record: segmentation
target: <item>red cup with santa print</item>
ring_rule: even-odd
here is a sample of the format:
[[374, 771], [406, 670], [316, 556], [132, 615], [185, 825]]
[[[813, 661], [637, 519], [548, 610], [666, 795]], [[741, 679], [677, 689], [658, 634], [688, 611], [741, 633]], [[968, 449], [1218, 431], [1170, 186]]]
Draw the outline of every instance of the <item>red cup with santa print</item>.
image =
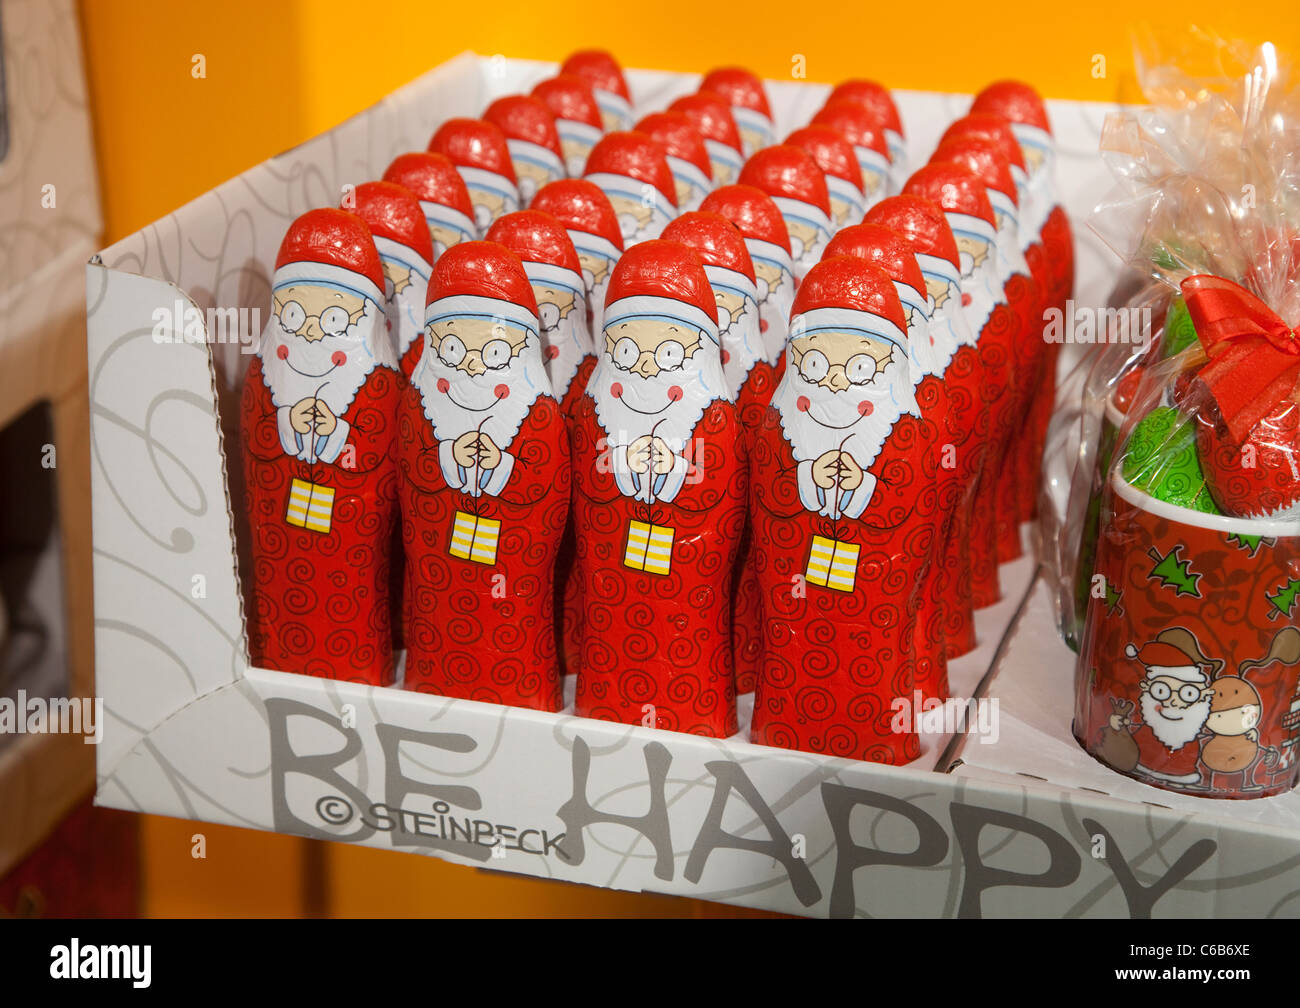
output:
[[1272, 796], [1293, 788], [1300, 768], [1300, 632], [1296, 626], [1300, 596], [1300, 523], [1208, 515], [1155, 499], [1126, 483], [1117, 464], [1112, 471], [1103, 510], [1093, 582], [1077, 665], [1074, 735], [1087, 752], [1113, 769], [1158, 788], [1211, 798], [1240, 799]]

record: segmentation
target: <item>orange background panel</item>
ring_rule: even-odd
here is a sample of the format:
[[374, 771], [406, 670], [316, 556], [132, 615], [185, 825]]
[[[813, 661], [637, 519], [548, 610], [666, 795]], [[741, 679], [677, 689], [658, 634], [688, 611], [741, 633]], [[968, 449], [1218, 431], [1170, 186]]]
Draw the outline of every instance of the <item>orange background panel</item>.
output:
[[[744, 6], [661, 0], [634, 12], [617, 0], [493, 4], [390, 0], [376, 6], [341, 0], [234, 0], [193, 4], [162, 0], [81, 0], [81, 12], [107, 242], [113, 242], [261, 161], [327, 129], [461, 50], [558, 61], [577, 47], [609, 47], [626, 66], [702, 72], [715, 65], [740, 62], [768, 78], [789, 77], [797, 64], [816, 82], [866, 75], [898, 88], [970, 92], [999, 77], [1016, 76], [1033, 83], [1048, 97], [1103, 101], [1133, 96], [1130, 24], [1136, 11], [1158, 32], [1181, 31], [1194, 22], [1224, 37], [1276, 42], [1283, 50], [1300, 54], [1300, 10], [1293, 0], [1230, 4], [1200, 0], [1164, 5], [1102, 0], [1083, 5], [1021, 0], [997, 5], [935, 0], [923, 5], [754, 1]], [[144, 816], [145, 911], [157, 915], [284, 915], [325, 912], [353, 915], [675, 916], [731, 913], [685, 900], [611, 892], [477, 871], [424, 858]], [[191, 836], [202, 831], [209, 841], [206, 861], [191, 858]], [[194, 56], [204, 57], [206, 77], [193, 77]]]

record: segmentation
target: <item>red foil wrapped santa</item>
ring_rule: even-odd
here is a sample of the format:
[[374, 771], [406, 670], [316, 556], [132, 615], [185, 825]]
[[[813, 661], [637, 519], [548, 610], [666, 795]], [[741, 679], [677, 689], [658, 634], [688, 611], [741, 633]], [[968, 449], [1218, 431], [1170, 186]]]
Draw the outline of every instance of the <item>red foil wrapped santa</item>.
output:
[[[775, 386], [763, 383], [764, 372], [754, 373], [762, 355], [756, 285], [753, 268], [742, 234], [728, 219], [711, 211], [683, 214], [665, 229], [664, 238], [691, 247], [700, 257], [717, 303], [724, 378], [728, 395], [736, 404], [743, 432], [748, 439], [771, 398]], [[734, 621], [732, 630], [737, 690], [740, 694], [753, 691], [757, 676], [761, 617], [757, 583], [750, 558], [751, 538], [746, 528], [739, 549], [733, 592]]]
[[484, 120], [497, 126], [505, 136], [516, 179], [521, 205], [527, 205], [539, 189], [551, 182], [567, 177], [563, 151], [554, 116], [549, 107], [538, 97], [523, 95], [510, 95], [498, 99], [489, 105], [483, 116]]
[[590, 84], [579, 76], [562, 74], [541, 82], [534, 87], [532, 95], [542, 100], [553, 114], [560, 141], [567, 173], [572, 179], [581, 176], [591, 151], [605, 132], [600, 110]]
[[842, 99], [832, 99], [813, 117], [812, 124], [832, 128], [851, 144], [860, 168], [865, 203], [868, 207], [886, 196], [889, 192], [893, 167], [883, 122], [871, 107]]
[[874, 81], [862, 79], [853, 79], [839, 83], [831, 92], [827, 104], [839, 101], [848, 101], [865, 107], [872, 112], [877, 122], [882, 124], [890, 162], [889, 169], [888, 196], [899, 194], [909, 175], [905, 134], [899, 114], [891, 94], [884, 86]]
[[862, 172], [852, 146], [837, 129], [825, 125], [810, 125], [792, 133], [784, 142], [802, 149], [811, 156], [823, 172], [828, 190], [833, 228], [837, 231], [860, 222], [867, 208], [867, 197], [864, 191]]
[[425, 216], [433, 246], [433, 261], [452, 245], [476, 238], [476, 227], [468, 190], [452, 162], [444, 155], [428, 152], [411, 152], [398, 156], [385, 171], [383, 180], [401, 185], [416, 197]]
[[713, 92], [702, 91], [678, 98], [670, 104], [668, 111], [686, 114], [703, 138], [711, 164], [711, 173], [714, 184], [720, 187], [736, 182], [745, 159], [741, 137], [730, 106], [724, 98]]
[[[953, 573], [944, 566], [944, 551], [954, 515], [961, 502], [962, 488], [956, 470], [955, 449], [951, 432], [951, 406], [944, 383], [937, 376], [937, 337], [931, 332], [932, 306], [925, 279], [907, 239], [880, 224], [863, 223], [841, 230], [826, 248], [825, 259], [841, 255], [855, 256], [880, 268], [893, 282], [905, 315], [914, 389], [921, 416], [901, 416], [894, 435], [901, 440], [914, 439], [924, 447], [920, 460], [922, 478], [935, 492], [917, 494], [917, 509], [933, 513], [936, 521], [927, 570], [924, 578], [914, 641], [916, 656], [916, 685], [924, 697], [946, 700], [949, 694], [945, 636], [947, 599], [955, 587], [948, 582]], [[915, 434], [907, 428], [918, 425]]]
[[[1021, 218], [1022, 230], [1028, 235], [1037, 236], [1041, 244], [1027, 248], [1026, 253], [1033, 275], [1047, 277], [1045, 296], [1048, 304], [1067, 313], [1074, 286], [1074, 252], [1071, 228], [1056, 187], [1055, 172], [1055, 144], [1044, 102], [1034, 89], [1023, 82], [1006, 80], [989, 85], [975, 97], [971, 111], [999, 116], [1009, 123], [1024, 156], [1028, 177]], [[1037, 442], [1029, 457], [1040, 460], [1055, 399], [1057, 361], [1061, 344], [1047, 344], [1044, 377], [1033, 400], [1031, 425]], [[1036, 494], [1029, 503], [1036, 512]], [[1040, 255], [1043, 261], [1038, 263], [1035, 257]]]
[[629, 248], [616, 267], [606, 306], [601, 352], [586, 395], [573, 414], [574, 506], [582, 628], [576, 707], [579, 715], [717, 737], [738, 731], [731, 640], [731, 577], [745, 517], [746, 462], [739, 420], [727, 393], [720, 357], [715, 299], [698, 255], [679, 243], [655, 240]]
[[776, 135], [773, 116], [765, 89], [760, 78], [752, 72], [742, 67], [722, 67], [705, 74], [699, 90], [719, 95], [730, 104], [741, 137], [744, 156], [748, 157], [774, 143]]
[[[577, 253], [587, 294], [588, 322], [593, 337], [599, 333], [605, 298], [614, 265], [623, 252], [622, 236], [613, 206], [600, 188], [588, 180], [571, 179], [550, 184], [537, 194], [530, 208], [551, 214], [564, 225]], [[591, 369], [586, 368], [582, 375], [584, 382]]]
[[293, 222], [280, 246], [272, 282], [272, 316], [245, 377], [240, 409], [246, 509], [250, 523], [253, 576], [248, 611], [249, 655], [255, 666], [374, 685], [388, 684], [393, 674], [389, 563], [397, 490], [394, 457], [397, 406], [401, 381], [383, 320], [383, 269], [368, 227], [358, 217], [340, 210], [318, 208]]
[[953, 504], [942, 553], [942, 569], [934, 583], [940, 592], [945, 657], [950, 659], [973, 650], [977, 643], [970, 592], [970, 537], [971, 505], [982, 469], [988, 433], [988, 411], [982, 396], [982, 369], [975, 335], [970, 330], [963, 305], [959, 253], [945, 214], [937, 205], [920, 197], [899, 195], [885, 199], [868, 211], [866, 223], [887, 227], [908, 240], [923, 276], [932, 311], [929, 322], [929, 340], [914, 344], [914, 358], [923, 371], [916, 397], [922, 406], [935, 402], [937, 414], [945, 411], [936, 401], [947, 400], [948, 428], [938, 436], [943, 457], [939, 470], [949, 478], [940, 482], [941, 508], [950, 504], [944, 492], [952, 492], [954, 482], [961, 495]]
[[769, 195], [779, 208], [787, 228], [795, 269], [796, 283], [818, 261], [833, 232], [829, 194], [823, 173], [813, 158], [800, 148], [789, 145], [779, 145], [760, 150], [747, 161], [740, 174], [740, 184], [754, 186]]
[[590, 84], [601, 112], [603, 128], [606, 132], [611, 132], [631, 129], [634, 118], [631, 96], [621, 67], [609, 52], [602, 50], [583, 50], [571, 54], [560, 67], [560, 74], [577, 76]]
[[437, 261], [428, 290], [425, 349], [401, 398], [399, 464], [404, 547], [407, 560], [406, 688], [445, 696], [555, 711], [561, 706], [561, 677], [554, 630], [554, 568], [568, 510], [570, 475], [568, 435], [543, 365], [537, 306], [522, 262], [504, 246], [490, 242], [468, 242], [452, 247]]
[[658, 238], [669, 222], [677, 215], [676, 186], [663, 147], [646, 134], [636, 131], [608, 133], [591, 152], [583, 177], [598, 186], [607, 196], [617, 215], [624, 245], [628, 248], [642, 241]]
[[480, 119], [456, 118], [447, 121], [435, 132], [428, 145], [430, 151], [443, 154], [451, 160], [464, 181], [471, 199], [478, 236], [482, 236], [497, 218], [520, 208], [520, 198], [514, 169], [506, 136], [498, 126]]
[[676, 202], [680, 213], [695, 211], [713, 187], [712, 167], [704, 140], [690, 119], [683, 112], [669, 112], [651, 113], [636, 124], [636, 129], [655, 139], [663, 146], [676, 185]]
[[755, 439], [751, 515], [764, 616], [764, 643], [751, 738], [758, 743], [884, 763], [902, 764], [919, 756], [919, 741], [913, 732], [896, 730], [894, 700], [912, 698], [916, 686], [914, 643], [916, 621], [937, 523], [934, 509], [917, 505], [935, 486], [924, 474], [926, 453], [913, 388], [905, 316], [892, 281], [876, 267], [859, 258], [841, 256], [818, 263], [800, 285], [794, 306], [786, 372]]
[[1020, 322], [1005, 300], [997, 271], [996, 248], [996, 219], [982, 183], [971, 171], [951, 163], [928, 164], [910, 178], [903, 193], [928, 199], [943, 208], [959, 251], [962, 268], [962, 294], [970, 329], [978, 335], [982, 397], [988, 412], [988, 431], [980, 477], [975, 492], [971, 528], [971, 597], [976, 609], [991, 606], [1001, 599], [997, 552], [997, 476], [1014, 432], [1014, 373]]

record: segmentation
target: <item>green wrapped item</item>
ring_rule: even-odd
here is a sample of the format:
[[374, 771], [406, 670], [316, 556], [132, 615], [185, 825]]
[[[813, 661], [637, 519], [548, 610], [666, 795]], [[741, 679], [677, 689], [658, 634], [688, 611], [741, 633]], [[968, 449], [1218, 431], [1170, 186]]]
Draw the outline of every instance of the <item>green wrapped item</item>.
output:
[[1166, 359], [1172, 357], [1198, 342], [1198, 336], [1183, 297], [1179, 295], [1172, 300], [1166, 318], [1161, 344], [1161, 356]]
[[1195, 433], [1192, 424], [1180, 421], [1178, 411], [1171, 407], [1157, 407], [1138, 423], [1129, 437], [1122, 466], [1123, 477], [1131, 486], [1161, 501], [1207, 514], [1222, 514], [1209, 493], [1197, 453]]

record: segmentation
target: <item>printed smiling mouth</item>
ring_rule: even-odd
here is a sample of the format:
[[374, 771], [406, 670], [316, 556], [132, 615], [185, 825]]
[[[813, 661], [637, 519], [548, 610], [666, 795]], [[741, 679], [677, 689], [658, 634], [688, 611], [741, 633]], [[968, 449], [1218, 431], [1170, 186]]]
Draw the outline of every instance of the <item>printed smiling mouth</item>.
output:
[[491, 409], [508, 396], [509, 392], [508, 387], [502, 383], [495, 388], [495, 400], [482, 407], [474, 407], [461, 403], [451, 394], [450, 385], [446, 378], [438, 379], [437, 385], [438, 391], [445, 395], [456, 407], [469, 412], [485, 412]]
[[623, 398], [623, 387], [621, 383], [615, 381], [610, 390], [614, 397], [620, 400], [626, 408], [641, 415], [648, 416], [655, 416], [663, 413], [674, 404], [682, 399], [684, 394], [680, 386], [674, 385], [667, 390], [667, 402], [660, 408], [656, 410], [642, 410], [632, 405]]
[[847, 430], [862, 420], [871, 411], [859, 408], [859, 414], [856, 419], [845, 424], [839, 425], [830, 424], [818, 419], [811, 411], [811, 404], [806, 396], [800, 396], [796, 403], [797, 408], [808, 416], [813, 422], [826, 429], [835, 430]]
[[302, 376], [312, 378], [322, 378], [333, 372], [339, 365], [333, 364], [325, 372], [317, 373], [311, 373], [303, 371], [295, 367], [286, 356], [285, 362], [290, 369]]

